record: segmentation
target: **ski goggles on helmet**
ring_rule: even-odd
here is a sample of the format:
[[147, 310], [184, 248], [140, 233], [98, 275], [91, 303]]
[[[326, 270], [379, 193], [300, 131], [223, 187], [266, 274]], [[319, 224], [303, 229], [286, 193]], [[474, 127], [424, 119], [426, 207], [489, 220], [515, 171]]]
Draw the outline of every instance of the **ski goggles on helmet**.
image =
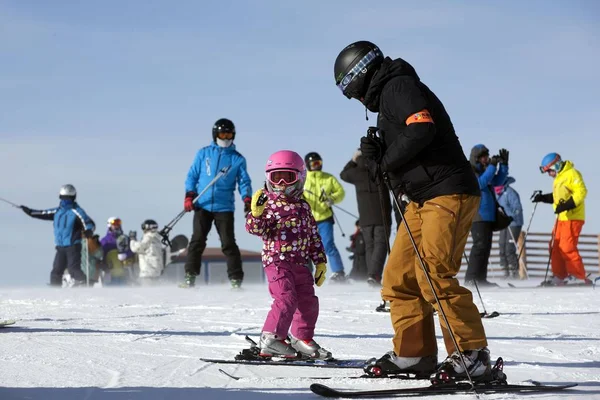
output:
[[108, 227], [121, 227], [122, 223], [121, 219], [119, 218], [110, 218], [108, 221]]
[[233, 139], [234, 135], [234, 133], [230, 132], [218, 132], [216, 136], [217, 136], [217, 138], [224, 140], [229, 140]]
[[377, 50], [372, 50], [364, 56], [346, 75], [336, 82], [337, 87], [341, 90], [344, 95], [346, 95], [346, 90], [355, 78], [359, 75], [362, 70], [371, 64], [371, 62], [377, 58], [378, 54]]
[[322, 160], [311, 160], [313, 161], [309, 161], [309, 169], [312, 171], [322, 167], [323, 163]]
[[283, 184], [287, 185], [291, 185], [295, 183], [300, 179], [300, 175], [298, 171], [289, 169], [283, 170], [273, 170], [266, 173], [268, 179], [271, 184], [275, 185], [279, 185]]
[[547, 172], [552, 171], [558, 172], [558, 164], [561, 162], [560, 157], [556, 157], [556, 158], [546, 165], [545, 166], [541, 166], [539, 167], [542, 174]]

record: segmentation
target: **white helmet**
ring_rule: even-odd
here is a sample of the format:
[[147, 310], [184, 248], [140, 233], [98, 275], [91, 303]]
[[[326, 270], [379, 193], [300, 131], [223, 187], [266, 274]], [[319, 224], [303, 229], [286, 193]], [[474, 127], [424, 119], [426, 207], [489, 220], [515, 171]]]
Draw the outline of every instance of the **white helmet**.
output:
[[64, 198], [75, 198], [77, 194], [76, 190], [74, 186], [70, 184], [66, 184], [61, 187], [59, 192], [59, 196], [61, 199]]

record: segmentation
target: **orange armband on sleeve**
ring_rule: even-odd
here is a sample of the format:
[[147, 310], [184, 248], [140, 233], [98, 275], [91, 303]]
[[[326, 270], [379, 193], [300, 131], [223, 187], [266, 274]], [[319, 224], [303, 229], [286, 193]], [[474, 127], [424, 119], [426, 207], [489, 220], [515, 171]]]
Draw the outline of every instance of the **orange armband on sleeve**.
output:
[[411, 115], [406, 119], [405, 123], [408, 125], [415, 123], [434, 123], [433, 119], [432, 119], [431, 115], [427, 109], [424, 109], [420, 111]]

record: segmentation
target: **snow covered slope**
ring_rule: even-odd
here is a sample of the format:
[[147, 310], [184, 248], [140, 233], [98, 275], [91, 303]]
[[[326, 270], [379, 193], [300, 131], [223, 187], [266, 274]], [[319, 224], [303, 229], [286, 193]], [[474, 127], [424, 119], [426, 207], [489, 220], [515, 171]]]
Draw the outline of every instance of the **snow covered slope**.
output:
[[[0, 330], [0, 399], [170, 399], [201, 400], [216, 399], [264, 400], [285, 398], [296, 399], [317, 399], [308, 389], [312, 380], [301, 377], [335, 375], [341, 378], [322, 382], [337, 388], [385, 388], [423, 385], [428, 382], [376, 380], [348, 380], [341, 377], [360, 374], [360, 370], [321, 369], [300, 367], [217, 365], [201, 362], [198, 357], [231, 358], [246, 346], [244, 335], [258, 336], [271, 300], [265, 286], [246, 286], [243, 291], [233, 291], [225, 286], [202, 286], [191, 291], [172, 287], [140, 288], [53, 289], [49, 288], [6, 289], [0, 293], [0, 319], [16, 318], [18, 322], [13, 327]], [[532, 379], [551, 384], [579, 382], [578, 391], [525, 396], [534, 399], [600, 399], [600, 289], [584, 288], [559, 288], [537, 289], [485, 289], [482, 294], [488, 312], [497, 311], [502, 315], [484, 321], [493, 357], [503, 356], [506, 365], [505, 370], [511, 384]], [[392, 332], [388, 314], [373, 312], [379, 301], [379, 293], [362, 283], [341, 286], [329, 285], [316, 289], [322, 306], [315, 339], [339, 358], [368, 358], [382, 355], [391, 349]], [[218, 372], [218, 368], [249, 378], [235, 381]], [[513, 394], [481, 395], [485, 399], [507, 399], [520, 397]], [[438, 398], [475, 399], [475, 395], [451, 395]], [[518, 284], [534, 285], [538, 282], [531, 281]], [[270, 379], [284, 376], [290, 379]]]

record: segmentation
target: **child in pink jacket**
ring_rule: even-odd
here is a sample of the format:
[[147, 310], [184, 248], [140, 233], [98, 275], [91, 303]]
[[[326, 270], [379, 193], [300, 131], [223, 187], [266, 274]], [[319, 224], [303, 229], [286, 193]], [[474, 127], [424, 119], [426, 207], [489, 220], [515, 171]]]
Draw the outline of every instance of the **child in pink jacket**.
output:
[[[304, 160], [294, 151], [282, 150], [270, 156], [266, 166], [266, 187], [255, 192], [252, 198], [251, 209], [247, 216], [245, 227], [248, 233], [262, 237], [263, 241], [262, 259], [273, 302], [262, 330], [259, 346], [261, 356], [272, 357], [294, 358], [299, 356], [322, 359], [332, 359], [331, 353], [318, 345], [313, 339], [315, 327], [319, 311], [318, 299], [315, 295], [314, 285], [321, 286], [325, 280], [326, 268], [326, 257], [319, 233], [309, 205], [302, 197], [302, 193], [306, 174]], [[316, 266], [314, 278], [309, 267], [311, 261]], [[286, 340], [291, 327], [290, 341]]]

